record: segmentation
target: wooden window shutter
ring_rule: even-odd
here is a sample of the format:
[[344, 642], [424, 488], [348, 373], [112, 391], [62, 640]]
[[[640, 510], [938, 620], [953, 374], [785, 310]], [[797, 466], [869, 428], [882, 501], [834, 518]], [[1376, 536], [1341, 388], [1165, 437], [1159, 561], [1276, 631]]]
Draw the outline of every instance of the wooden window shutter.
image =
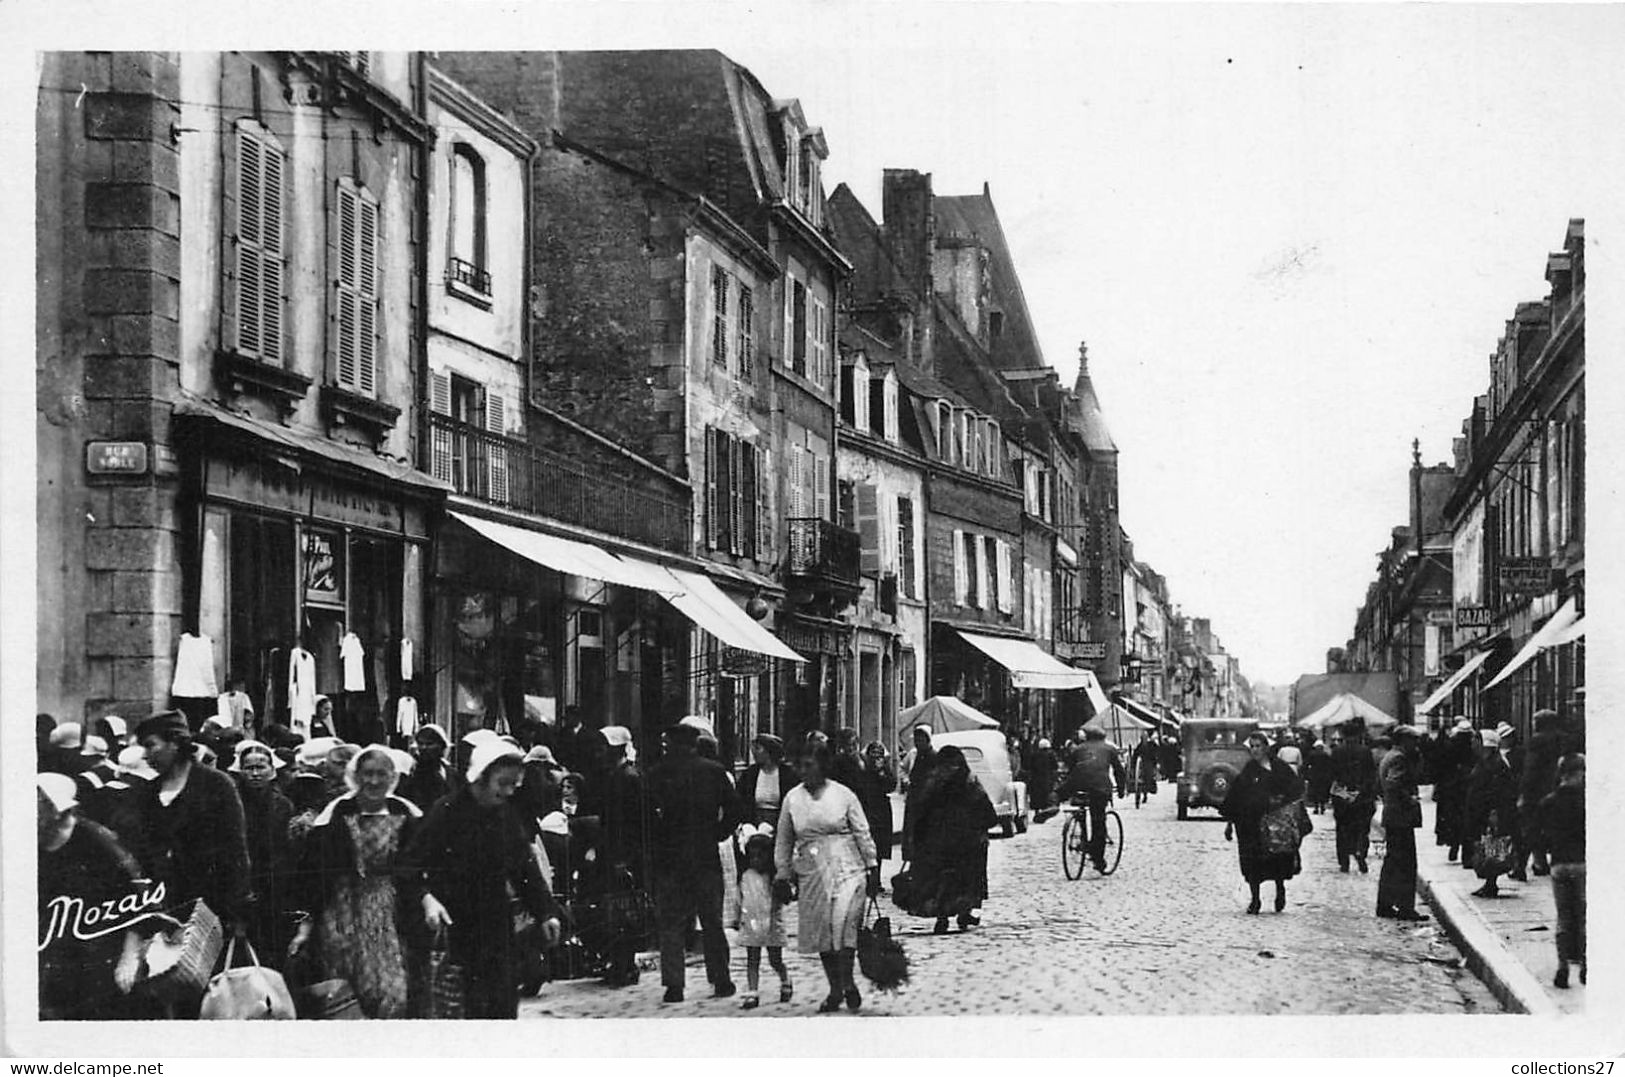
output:
[[740, 376], [746, 380], [752, 380], [755, 374], [754, 295], [752, 289], [742, 283], [740, 287], [737, 308], [738, 339]]
[[718, 485], [717, 478], [719, 467], [716, 432], [713, 428], [706, 428], [704, 441], [705, 459], [705, 497], [704, 528], [707, 545], [715, 549], [719, 515], [718, 506]]
[[793, 350], [792, 368], [797, 374], [807, 375], [807, 349], [809, 333], [807, 311], [807, 292], [805, 286], [797, 281], [792, 281], [790, 287], [793, 294], [792, 310], [793, 316], [791, 337]]
[[863, 575], [878, 576], [881, 570], [880, 529], [878, 490], [874, 484], [860, 483], [855, 485], [857, 529], [860, 537], [860, 570]]
[[729, 459], [729, 496], [730, 550], [736, 555], [742, 555], [746, 552], [745, 529], [745, 508], [744, 485], [746, 466], [744, 462], [746, 445], [742, 440], [729, 436], [727, 440]]
[[812, 455], [814, 471], [814, 494], [817, 518], [825, 520], [830, 519], [830, 458], [815, 452]]
[[759, 494], [758, 485], [761, 480], [758, 469], [759, 454], [755, 446], [741, 441], [738, 446], [741, 455], [742, 501], [742, 538], [740, 554], [754, 558], [758, 556]]
[[722, 267], [714, 267], [712, 274], [712, 295], [713, 315], [712, 358], [715, 365], [727, 369], [729, 364], [728, 355], [728, 297], [729, 275]]
[[1003, 540], [997, 540], [995, 548], [995, 566], [996, 604], [1000, 613], [1008, 614], [1012, 612], [1010, 575], [1011, 571], [1011, 549], [1008, 543]]
[[336, 208], [335, 339], [335, 374], [339, 386], [365, 396], [375, 396], [377, 371], [378, 207], [371, 197], [348, 180], [339, 182]]
[[280, 365], [283, 361], [283, 293], [285, 273], [284, 217], [285, 159], [281, 147], [269, 133], [246, 120], [235, 129], [235, 183], [225, 184], [231, 211], [226, 218], [231, 224], [230, 246], [223, 260], [228, 276], [223, 307], [226, 318], [224, 339], [241, 355]]
[[[452, 482], [453, 460], [452, 431], [440, 423], [431, 423], [431, 476], [446, 482]], [[449, 375], [430, 371], [430, 411], [436, 414], [449, 416], [451, 412], [451, 383]]]
[[[506, 445], [492, 442], [487, 448], [490, 498], [496, 503], [507, 503], [509, 496], [508, 455]], [[487, 430], [498, 438], [506, 434], [505, 417], [505, 400], [500, 394], [489, 389], [486, 394], [485, 417]]]
[[754, 450], [756, 486], [755, 490], [756, 518], [756, 543], [755, 556], [760, 560], [770, 560], [772, 553], [772, 518], [770, 512], [769, 491], [771, 487], [773, 473], [771, 468], [769, 451], [758, 447]]
[[966, 553], [963, 537], [964, 532], [957, 529], [952, 532], [954, 572], [954, 599], [956, 605], [963, 607], [966, 603], [968, 585]]
[[807, 516], [804, 496], [805, 484], [804, 469], [805, 471], [804, 446], [792, 444], [788, 446], [789, 461], [787, 490], [788, 504], [787, 516], [796, 520]]

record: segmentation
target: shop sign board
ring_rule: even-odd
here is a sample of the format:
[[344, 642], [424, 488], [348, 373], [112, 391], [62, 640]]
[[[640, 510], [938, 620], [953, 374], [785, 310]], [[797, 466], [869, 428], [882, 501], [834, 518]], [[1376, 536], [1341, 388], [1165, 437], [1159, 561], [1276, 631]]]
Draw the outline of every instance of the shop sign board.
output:
[[1475, 629], [1488, 629], [1493, 621], [1493, 612], [1488, 607], [1478, 606], [1458, 606], [1455, 611], [1455, 626], [1458, 630]]
[[[348, 526], [397, 534], [404, 532], [406, 521], [401, 501], [386, 494], [359, 486], [315, 476], [306, 477], [289, 468], [262, 466], [261, 461], [211, 458], [206, 465], [206, 485], [209, 498], [231, 501], [265, 510], [280, 511]], [[413, 522], [426, 532], [419, 512]]]
[[1086, 661], [1100, 661], [1105, 659], [1107, 654], [1107, 644], [1103, 641], [1087, 641], [1076, 645], [1079, 658]]
[[1497, 570], [1501, 590], [1506, 593], [1529, 594], [1544, 592], [1550, 588], [1552, 580], [1552, 568], [1547, 558], [1506, 558], [1501, 561]]

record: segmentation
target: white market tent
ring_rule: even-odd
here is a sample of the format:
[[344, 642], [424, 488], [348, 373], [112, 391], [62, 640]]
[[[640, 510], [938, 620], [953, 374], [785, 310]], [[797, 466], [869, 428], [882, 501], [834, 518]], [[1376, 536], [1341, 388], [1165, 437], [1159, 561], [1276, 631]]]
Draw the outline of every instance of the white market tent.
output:
[[1359, 696], [1345, 692], [1335, 696], [1321, 707], [1296, 723], [1297, 727], [1318, 730], [1344, 723], [1355, 717], [1362, 718], [1368, 727], [1385, 727], [1397, 724], [1397, 720]]
[[898, 714], [900, 728], [911, 728], [921, 725], [929, 726], [933, 733], [959, 732], [963, 731], [999, 727], [997, 721], [953, 696], [935, 696]]

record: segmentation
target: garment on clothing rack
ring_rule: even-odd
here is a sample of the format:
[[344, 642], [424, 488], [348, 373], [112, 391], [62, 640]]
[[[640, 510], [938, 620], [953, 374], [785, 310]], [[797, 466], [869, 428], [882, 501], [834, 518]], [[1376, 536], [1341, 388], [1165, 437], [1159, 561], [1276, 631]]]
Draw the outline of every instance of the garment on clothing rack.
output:
[[242, 730], [246, 728], [246, 719], [255, 713], [253, 704], [247, 693], [239, 691], [231, 691], [221, 694], [218, 698], [217, 721], [226, 728]]
[[348, 692], [362, 692], [366, 691], [365, 651], [359, 638], [354, 632], [346, 632], [340, 644], [340, 655], [343, 671], [343, 691]]
[[396, 732], [403, 738], [410, 740], [416, 733], [419, 723], [419, 713], [417, 701], [414, 696], [401, 696], [397, 702], [396, 715]]
[[401, 670], [400, 674], [403, 682], [414, 680], [414, 647], [411, 639], [403, 639], [401, 643], [400, 654]]
[[282, 647], [271, 647], [263, 652], [263, 662], [262, 667], [264, 694], [263, 699], [267, 721], [274, 721], [278, 715], [285, 713], [288, 706], [286, 692], [288, 681], [283, 667], [286, 661], [286, 653]]
[[308, 738], [311, 734], [311, 724], [316, 708], [316, 669], [314, 656], [302, 648], [294, 648], [289, 655], [288, 693], [290, 713], [290, 727], [295, 733]]
[[184, 633], [179, 641], [171, 690], [172, 696], [190, 698], [212, 698], [220, 695], [214, 667], [212, 639], [205, 635]]

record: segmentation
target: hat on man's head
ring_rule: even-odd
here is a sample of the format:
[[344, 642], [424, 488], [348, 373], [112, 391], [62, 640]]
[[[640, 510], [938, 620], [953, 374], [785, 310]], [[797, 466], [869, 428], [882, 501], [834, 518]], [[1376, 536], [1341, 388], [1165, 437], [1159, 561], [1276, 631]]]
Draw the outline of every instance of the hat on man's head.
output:
[[1503, 740], [1516, 735], [1516, 730], [1508, 723], [1503, 721], [1497, 724], [1495, 731], [1500, 739]]
[[1425, 731], [1414, 725], [1396, 725], [1391, 731], [1391, 735], [1397, 737], [1402, 737], [1419, 738], [1425, 735]]
[[1459, 716], [1450, 731], [1452, 735], [1461, 734], [1471, 734], [1473, 731], [1473, 727], [1470, 721], [1464, 716]]
[[601, 735], [608, 745], [612, 747], [622, 747], [632, 744], [632, 735], [630, 730], [623, 726], [606, 726], [599, 731]]
[[169, 740], [180, 738], [187, 738], [191, 736], [191, 729], [186, 717], [183, 713], [177, 710], [169, 710], [156, 713], [139, 723], [135, 731], [138, 741], [150, 735], [157, 735]]

